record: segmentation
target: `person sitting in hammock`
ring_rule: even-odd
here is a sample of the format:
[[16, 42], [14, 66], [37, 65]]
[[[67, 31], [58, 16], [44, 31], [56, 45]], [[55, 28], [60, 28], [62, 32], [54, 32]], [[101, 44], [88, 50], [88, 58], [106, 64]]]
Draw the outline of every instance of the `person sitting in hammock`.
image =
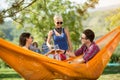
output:
[[83, 54], [82, 58], [77, 59], [70, 62], [71, 63], [85, 63], [95, 56], [99, 51], [100, 50], [98, 46], [94, 41], [95, 35], [93, 31], [89, 29], [85, 29], [87, 30], [84, 30], [81, 36], [81, 40], [82, 44], [81, 48], [80, 48], [76, 51], [74, 52], [76, 53], [70, 52], [66, 52], [67, 55], [68, 53], [68, 55], [73, 57], [78, 56]]
[[33, 39], [30, 33], [26, 32], [25, 32], [21, 34], [19, 38], [19, 45], [25, 49], [29, 50], [31, 43], [32, 45]]

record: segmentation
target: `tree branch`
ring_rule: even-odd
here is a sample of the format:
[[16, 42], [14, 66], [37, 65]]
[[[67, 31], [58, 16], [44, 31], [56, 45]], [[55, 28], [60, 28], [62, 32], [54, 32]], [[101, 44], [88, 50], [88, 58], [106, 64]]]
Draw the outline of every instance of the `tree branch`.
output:
[[[16, 15], [16, 13], [20, 13], [19, 12], [24, 10], [25, 9], [30, 6], [38, 0], [34, 0], [26, 6], [21, 9], [20, 8], [20, 6], [24, 5], [22, 3], [25, 1], [23, 0], [21, 2], [12, 4], [15, 6], [12, 6], [8, 9], [7, 10], [3, 10], [0, 14], [4, 15], [2, 17], [3, 18], [12, 17]], [[10, 15], [5, 15], [7, 13], [9, 13], [9, 14]], [[18, 9], [15, 7], [19, 7]], [[12, 12], [10, 13], [8, 12]], [[14, 5], [15, 4], [17, 5]]]

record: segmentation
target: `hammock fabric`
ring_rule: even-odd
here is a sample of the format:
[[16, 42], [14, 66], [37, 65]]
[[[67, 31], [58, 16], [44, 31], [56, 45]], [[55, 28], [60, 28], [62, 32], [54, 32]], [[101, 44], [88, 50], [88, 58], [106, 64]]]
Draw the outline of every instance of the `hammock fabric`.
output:
[[64, 61], [59, 61], [54, 59], [48, 58], [48, 57], [41, 54], [38, 54], [29, 50], [26, 50], [18, 46], [11, 43], [0, 38], [0, 58], [8, 64], [17, 72], [26, 80], [51, 80], [55, 79], [72, 80], [79, 80], [83, 79], [87, 80], [96, 80], [101, 75], [109, 60], [112, 54], [116, 47], [119, 43], [120, 39], [120, 27], [117, 27], [117, 28], [113, 30], [101, 38], [96, 41], [96, 42], [99, 46], [101, 50], [89, 61], [87, 63], [79, 64], [70, 64]]

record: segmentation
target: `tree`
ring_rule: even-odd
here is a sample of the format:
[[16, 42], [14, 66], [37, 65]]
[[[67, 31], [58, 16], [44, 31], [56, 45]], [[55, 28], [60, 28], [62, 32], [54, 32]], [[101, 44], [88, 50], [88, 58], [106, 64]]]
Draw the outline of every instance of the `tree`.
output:
[[1, 31], [0, 32], [0, 38], [5, 38], [5, 34]]
[[[47, 35], [48, 31], [53, 28], [54, 24], [53, 23], [53, 17], [55, 13], [57, 13], [62, 14], [64, 21], [64, 27], [68, 27], [69, 28], [71, 37], [73, 44], [79, 46], [79, 38], [80, 34], [83, 29], [82, 22], [82, 20], [87, 18], [89, 16], [87, 12], [88, 8], [89, 8], [93, 7], [94, 9], [96, 3], [98, 3], [98, 0], [88, 0], [83, 4], [82, 5], [78, 4], [76, 5], [68, 0], [30, 0], [17, 0], [17, 1], [15, 0], [14, 3], [11, 4], [11, 7], [6, 10], [3, 10], [0, 14], [1, 23], [5, 17], [11, 17], [16, 23], [19, 28], [23, 28], [25, 30], [23, 31], [28, 31], [32, 33], [32, 34], [35, 38], [40, 44], [43, 40], [43, 37]], [[28, 4], [27, 5], [24, 3], [28, 2]], [[8, 14], [7, 16], [5, 15], [6, 13]]]
[[10, 1], [12, 0], [7, 0], [4, 2], [9, 4], [7, 5], [10, 6], [6, 9], [0, 10], [0, 23], [3, 23], [5, 18], [8, 18], [9, 17], [13, 19], [14, 21], [17, 17], [17, 13], [18, 13], [26, 9], [26, 8], [30, 6], [35, 2], [37, 1], [35, 0], [31, 0], [33, 1], [27, 0], [16, 0]]
[[120, 9], [115, 9], [117, 10], [111, 11], [111, 15], [106, 18], [106, 21], [109, 22], [108, 30], [110, 30], [120, 25]]

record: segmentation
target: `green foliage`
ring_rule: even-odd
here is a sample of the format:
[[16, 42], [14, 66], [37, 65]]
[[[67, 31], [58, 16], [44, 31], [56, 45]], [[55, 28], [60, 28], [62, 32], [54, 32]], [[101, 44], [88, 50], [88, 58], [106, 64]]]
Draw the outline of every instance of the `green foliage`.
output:
[[1, 32], [0, 37], [2, 38], [6, 38], [10, 40], [13, 40], [13, 36], [10, 34], [13, 28], [13, 26], [12, 28], [10, 23], [6, 23], [8, 24], [5, 23], [1, 25], [0, 26], [0, 34]]
[[120, 49], [120, 43], [118, 47], [117, 47], [110, 60], [110, 63], [120, 63], [120, 53], [119, 55], [120, 51], [119, 53]]
[[112, 11], [111, 12], [110, 17], [109, 15], [106, 19], [106, 21], [110, 22], [109, 23], [109, 25], [108, 29], [110, 30], [118, 26], [120, 26], [120, 8]]
[[16, 28], [15, 26], [11, 21], [7, 21], [9, 22], [6, 22], [0, 25], [0, 38], [1, 38], [5, 39], [9, 41], [13, 41], [13, 43], [17, 44], [18, 42], [19, 36], [22, 30], [17, 30], [17, 26]]
[[[79, 34], [81, 31], [82, 26], [81, 24], [81, 20], [79, 15], [76, 15], [75, 10], [74, 12], [75, 6], [70, 5], [73, 4], [70, 1], [66, 0], [52, 0], [54, 1], [48, 0], [37, 0], [36, 3], [35, 3], [31, 6], [25, 10], [21, 12], [20, 16], [18, 17], [17, 21], [20, 21], [20, 19], [22, 24], [21, 28], [25, 27], [24, 28], [24, 32], [25, 31], [31, 32], [34, 37], [36, 41], [40, 43], [43, 42], [44, 39], [43, 39], [47, 34], [49, 30], [54, 28], [53, 16], [57, 13], [62, 14], [64, 21], [64, 25], [62, 26], [67, 27], [68, 27], [71, 33], [69, 33], [73, 36], [71, 38], [73, 42], [78, 42], [78, 39], [73, 37], [75, 36], [79, 36]], [[20, 23], [19, 25], [21, 25]]]
[[[71, 39], [73, 43], [73, 44], [78, 46], [80, 42], [79, 43], [79, 38], [80, 34], [83, 29], [82, 22], [82, 20], [88, 17], [87, 14], [87, 9], [93, 5], [95, 5], [98, 0], [93, 0], [88, 2], [90, 3], [86, 5], [86, 3], [82, 6], [80, 8], [80, 5], [73, 5], [73, 3], [68, 0], [37, 0], [35, 3], [25, 10], [21, 12], [19, 16], [16, 20], [16, 22], [20, 21], [21, 24], [18, 25], [19, 27], [24, 28], [24, 31], [27, 31], [32, 33], [36, 41], [40, 43], [40, 44], [42, 43], [44, 39], [43, 38], [47, 35], [48, 31], [54, 28], [54, 23], [53, 18], [54, 14], [58, 13], [61, 14], [62, 14], [64, 22], [63, 27], [68, 27], [70, 32]], [[84, 9], [86, 10], [82, 11], [82, 14], [78, 12], [78, 8], [79, 10]], [[93, 3], [95, 4], [92, 4]]]
[[0, 38], [4, 38], [3, 39], [5, 38], [5, 33], [2, 33], [4, 32], [0, 30]]
[[[44, 39], [43, 39], [47, 34], [49, 30], [54, 28], [53, 17], [56, 13], [62, 14], [64, 21], [63, 27], [68, 27], [70, 32], [71, 39], [74, 45], [79, 45], [79, 38], [78, 38], [80, 34], [83, 29], [82, 22], [82, 20], [87, 19], [88, 16], [87, 11], [88, 8], [94, 8], [95, 6], [95, 4], [97, 4], [99, 0], [90, 0], [86, 1], [83, 5], [73, 3], [68, 0], [30, 0], [32, 1], [26, 0], [13, 0], [12, 2], [8, 0], [10, 6], [6, 9], [0, 12], [0, 19], [2, 22], [5, 18], [9, 17], [12, 18], [18, 28], [22, 30], [22, 32], [26, 32], [25, 31], [32, 33], [32, 34], [37, 42], [40, 44], [42, 43]], [[12, 39], [15, 40], [17, 39]], [[13, 32], [15, 32], [14, 30]]]

